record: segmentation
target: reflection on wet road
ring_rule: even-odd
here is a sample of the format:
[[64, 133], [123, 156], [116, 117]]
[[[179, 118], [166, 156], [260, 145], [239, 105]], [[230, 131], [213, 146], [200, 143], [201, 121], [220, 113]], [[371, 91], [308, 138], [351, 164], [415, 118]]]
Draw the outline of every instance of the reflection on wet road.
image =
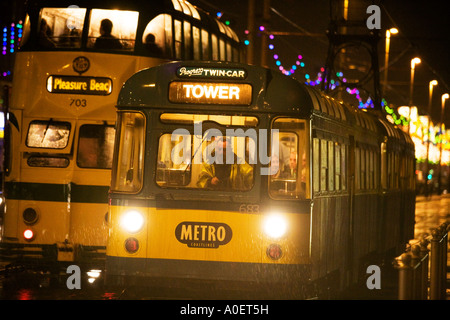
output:
[[[107, 288], [104, 284], [103, 273], [99, 270], [88, 274], [85, 269], [82, 273], [82, 280], [80, 284], [81, 289], [68, 289], [67, 282], [69, 275], [62, 269], [58, 275], [46, 273], [33, 272], [21, 269], [8, 272], [5, 267], [9, 263], [0, 261], [0, 300], [7, 300], [127, 300], [166, 299], [170, 294], [161, 289], [144, 290], [140, 289], [119, 287], [115, 288]], [[430, 200], [423, 197], [418, 197], [416, 203], [416, 214], [415, 239], [419, 239], [423, 236], [431, 233], [432, 229], [437, 227], [446, 221], [450, 221], [450, 196], [446, 195], [441, 197], [433, 196]], [[387, 284], [394, 289], [389, 292], [390, 296], [374, 296], [368, 298], [383, 299], [395, 299], [395, 283]], [[185, 296], [178, 294], [170, 296], [171, 299], [202, 298], [206, 297]], [[357, 297], [348, 297], [352, 299]]]

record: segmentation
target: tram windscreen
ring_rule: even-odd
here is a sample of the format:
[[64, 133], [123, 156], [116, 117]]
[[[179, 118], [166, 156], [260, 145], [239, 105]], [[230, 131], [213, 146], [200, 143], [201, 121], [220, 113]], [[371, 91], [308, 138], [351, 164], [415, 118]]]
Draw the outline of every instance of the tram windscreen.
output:
[[[255, 151], [257, 135], [253, 128], [258, 122], [256, 117], [176, 114], [163, 114], [161, 118], [162, 122], [194, 123], [194, 135], [183, 127], [160, 136], [158, 149], [156, 183], [161, 187], [168, 188], [190, 188], [223, 191], [247, 191], [253, 188], [254, 180], [254, 165], [257, 161]], [[225, 135], [219, 127], [228, 125], [233, 127], [227, 129]], [[204, 129], [207, 125], [210, 129]]]
[[41, 148], [60, 149], [64, 149], [67, 145], [69, 140], [69, 136], [71, 128], [71, 124], [68, 122], [59, 122], [50, 120], [48, 121], [36, 121], [31, 122], [28, 129], [27, 137], [26, 141], [26, 145], [31, 148]]
[[103, 125], [88, 124], [80, 126], [77, 160], [77, 166], [84, 168], [111, 169], [112, 165], [113, 149], [115, 133], [115, 130], [113, 126]]

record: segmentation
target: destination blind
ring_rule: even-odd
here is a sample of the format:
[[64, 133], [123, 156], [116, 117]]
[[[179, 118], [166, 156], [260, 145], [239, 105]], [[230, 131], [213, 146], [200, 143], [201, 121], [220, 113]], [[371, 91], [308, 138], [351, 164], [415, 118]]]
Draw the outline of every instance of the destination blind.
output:
[[47, 91], [51, 93], [70, 93], [92, 95], [109, 95], [112, 91], [112, 81], [110, 78], [102, 77], [69, 76], [60, 76], [52, 75], [47, 78]]
[[252, 98], [252, 88], [250, 84], [222, 83], [198, 82], [187, 82], [175, 81], [170, 83], [169, 90], [169, 101], [175, 103], [207, 104], [247, 105], [250, 105]]

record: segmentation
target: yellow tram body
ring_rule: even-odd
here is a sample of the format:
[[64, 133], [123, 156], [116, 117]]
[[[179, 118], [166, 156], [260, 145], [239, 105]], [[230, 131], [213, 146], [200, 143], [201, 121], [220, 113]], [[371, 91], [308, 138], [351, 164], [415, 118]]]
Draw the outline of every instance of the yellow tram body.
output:
[[[200, 284], [227, 289], [237, 286], [242, 292], [252, 289], [259, 293], [260, 285], [270, 287], [265, 297], [304, 297], [307, 289], [320, 287], [319, 291], [326, 292], [331, 288], [338, 290], [357, 283], [365, 273], [366, 266], [396, 255], [414, 234], [414, 146], [409, 136], [375, 112], [363, 112], [272, 70], [236, 63], [187, 61], [166, 64], [138, 72], [125, 83], [117, 104], [117, 130], [111, 183], [108, 238], [106, 256], [106, 279], [108, 283], [152, 284], [175, 288], [192, 288]], [[394, 174], [401, 166], [400, 175]]]
[[[219, 60], [240, 60], [239, 39], [231, 29], [185, 1], [174, 0], [143, 4], [139, 1], [129, 1], [118, 8], [109, 4], [81, 1], [75, 6], [70, 2], [55, 4], [52, 0], [29, 4], [24, 25], [24, 33], [19, 51], [15, 56], [14, 79], [5, 133], [5, 187], [4, 194], [6, 201], [0, 245], [0, 257], [20, 263], [35, 262], [51, 263], [58, 261], [104, 265], [108, 227], [107, 212], [116, 117], [114, 107], [123, 83], [137, 71], [171, 60], [213, 58]], [[114, 24], [112, 35], [121, 41], [121, 48], [97, 47], [97, 42], [101, 37], [104, 20], [112, 20]], [[152, 33], [156, 43], [150, 42]]]
[[[171, 209], [111, 206], [110, 211], [112, 224], [111, 230], [123, 230], [120, 226], [121, 217], [128, 212], [137, 211], [142, 213], [145, 221], [140, 232], [131, 235], [127, 232], [119, 231], [110, 241], [108, 245], [108, 255], [138, 258], [184, 260], [253, 263], [309, 264], [309, 214], [303, 215], [284, 213], [282, 216], [289, 228], [284, 236], [279, 239], [274, 239], [264, 234], [265, 217], [258, 213], [245, 213], [229, 211], [194, 210], [175, 208]], [[130, 236], [136, 239], [140, 244], [138, 250], [130, 255], [124, 245]], [[283, 253], [279, 260], [272, 260], [267, 254], [270, 246], [277, 244]], [[218, 229], [224, 224], [226, 228]], [[177, 227], [181, 230], [176, 234]]]

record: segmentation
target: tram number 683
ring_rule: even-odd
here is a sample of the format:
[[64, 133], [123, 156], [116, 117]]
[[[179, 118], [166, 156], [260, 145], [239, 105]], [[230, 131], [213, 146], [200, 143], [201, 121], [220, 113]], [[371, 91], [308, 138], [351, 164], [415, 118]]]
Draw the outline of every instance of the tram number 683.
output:
[[257, 204], [245, 204], [245, 203], [240, 205], [239, 210], [240, 213], [259, 213], [259, 205]]
[[87, 100], [85, 99], [72, 99], [71, 97], [70, 102], [69, 106], [70, 105], [71, 106], [82, 107], [86, 107], [87, 105]]

